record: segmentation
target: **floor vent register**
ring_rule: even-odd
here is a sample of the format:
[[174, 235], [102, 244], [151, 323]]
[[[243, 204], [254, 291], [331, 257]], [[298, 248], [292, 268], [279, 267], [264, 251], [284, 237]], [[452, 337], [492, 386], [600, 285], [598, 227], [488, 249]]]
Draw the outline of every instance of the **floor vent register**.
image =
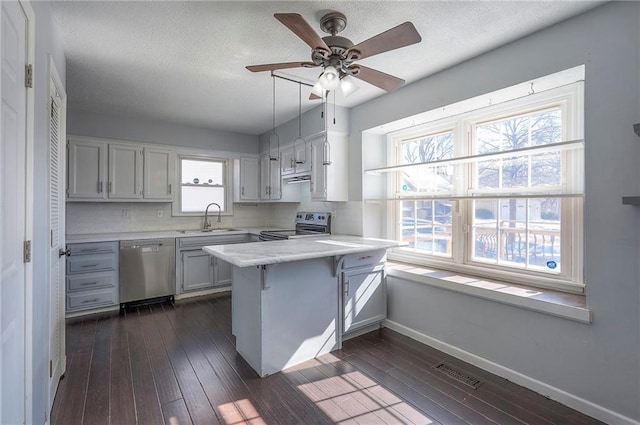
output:
[[473, 388], [473, 389], [477, 389], [481, 385], [481, 381], [464, 373], [445, 363], [440, 363], [434, 367], [435, 369], [464, 384]]

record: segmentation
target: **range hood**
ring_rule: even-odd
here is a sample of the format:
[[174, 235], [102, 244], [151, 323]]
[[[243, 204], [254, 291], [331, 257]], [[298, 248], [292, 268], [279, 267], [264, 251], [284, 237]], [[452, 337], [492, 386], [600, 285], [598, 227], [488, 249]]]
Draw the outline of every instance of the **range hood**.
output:
[[299, 175], [283, 176], [283, 180], [288, 183], [290, 184], [295, 183], [301, 183], [306, 182], [311, 180], [311, 175], [309, 174], [302, 174], [304, 175]]

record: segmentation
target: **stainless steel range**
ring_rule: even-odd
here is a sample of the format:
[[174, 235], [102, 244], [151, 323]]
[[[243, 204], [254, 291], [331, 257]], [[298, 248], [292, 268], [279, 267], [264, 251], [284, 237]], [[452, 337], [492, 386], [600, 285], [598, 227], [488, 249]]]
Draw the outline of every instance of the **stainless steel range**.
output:
[[262, 231], [259, 236], [260, 241], [267, 241], [306, 237], [323, 235], [327, 235], [331, 233], [331, 213], [325, 212], [297, 212], [295, 222], [295, 229], [291, 230], [284, 230]]

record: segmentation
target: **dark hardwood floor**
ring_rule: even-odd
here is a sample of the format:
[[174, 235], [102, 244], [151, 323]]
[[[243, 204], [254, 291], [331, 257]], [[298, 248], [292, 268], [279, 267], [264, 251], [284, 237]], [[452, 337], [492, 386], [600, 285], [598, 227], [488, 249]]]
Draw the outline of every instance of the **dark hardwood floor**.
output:
[[[387, 329], [370, 333], [345, 342], [343, 349], [323, 356], [262, 380], [236, 352], [230, 325], [230, 296], [225, 294], [176, 302], [176, 306], [162, 305], [142, 307], [121, 315], [117, 313], [93, 315], [69, 320], [67, 324], [67, 372], [58, 389], [52, 413], [52, 425], [93, 424], [294, 424], [596, 424], [600, 422], [512, 383]], [[482, 382], [476, 389], [434, 369], [441, 361]]]

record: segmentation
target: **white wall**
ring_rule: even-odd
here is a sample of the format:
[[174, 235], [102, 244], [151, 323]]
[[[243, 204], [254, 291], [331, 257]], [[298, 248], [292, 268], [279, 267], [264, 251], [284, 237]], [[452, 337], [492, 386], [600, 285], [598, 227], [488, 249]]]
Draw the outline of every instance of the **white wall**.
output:
[[33, 399], [27, 402], [27, 409], [32, 409], [32, 416], [34, 423], [43, 423], [47, 409], [47, 394], [49, 371], [49, 290], [48, 286], [49, 280], [48, 259], [49, 251], [48, 199], [48, 158], [49, 152], [48, 135], [49, 119], [47, 107], [49, 90], [48, 55], [52, 56], [62, 81], [65, 82], [65, 58], [60, 35], [55, 27], [49, 2], [31, 2], [35, 15], [36, 30], [34, 72], [35, 107], [34, 158], [34, 197], [33, 276], [33, 338], [32, 343], [33, 375], [32, 379]]
[[367, 145], [361, 132], [379, 125], [582, 64], [586, 64], [585, 101], [585, 275], [588, 307], [593, 311], [593, 324], [587, 325], [393, 278], [389, 279], [389, 319], [405, 326], [567, 392], [606, 413], [606, 409], [640, 422], [640, 291], [639, 256], [640, 208], [621, 205], [621, 197], [640, 195], [640, 139], [633, 132], [632, 125], [640, 121], [640, 2], [614, 2], [504, 46], [357, 107], [351, 111], [350, 170], [350, 194], [353, 201], [362, 197], [362, 163], [367, 161]]
[[194, 148], [258, 154], [258, 136], [182, 125], [157, 121], [113, 115], [75, 109], [69, 109], [67, 123], [67, 134], [107, 138], [113, 139], [180, 146]]

